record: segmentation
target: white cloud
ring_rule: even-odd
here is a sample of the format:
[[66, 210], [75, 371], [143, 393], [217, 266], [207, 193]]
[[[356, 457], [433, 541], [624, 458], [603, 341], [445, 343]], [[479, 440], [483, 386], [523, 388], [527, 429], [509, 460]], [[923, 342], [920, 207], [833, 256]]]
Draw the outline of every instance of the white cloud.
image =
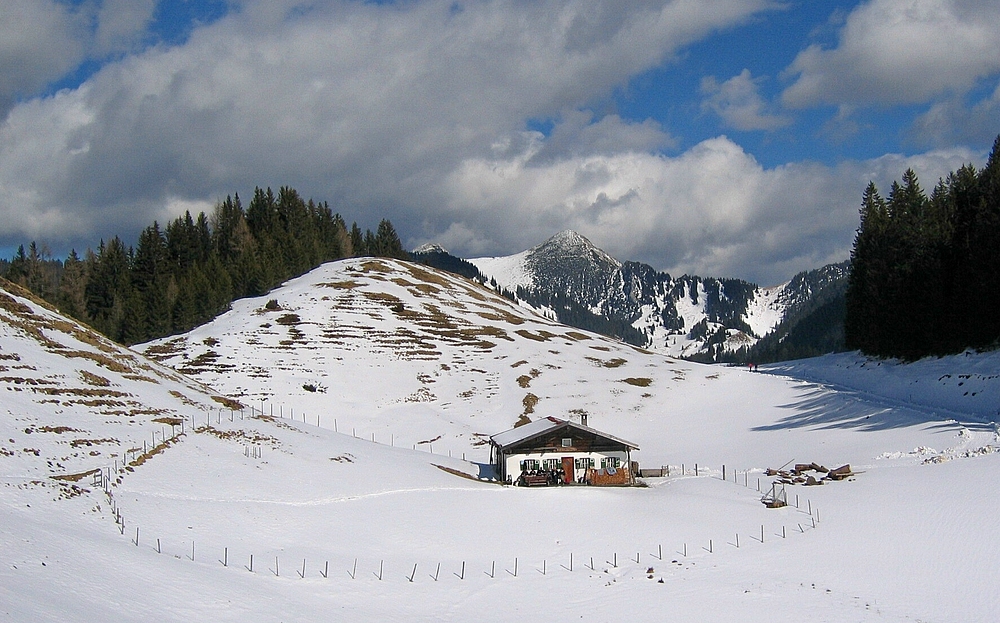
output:
[[[767, 170], [726, 137], [705, 141], [671, 158], [657, 152], [676, 143], [667, 130], [652, 122], [630, 123], [613, 114], [596, 115], [585, 109], [689, 43], [740, 21], [766, 5], [745, 0], [609, 2], [575, 0], [468, 2], [432, 0], [389, 6], [355, 2], [303, 3], [251, 2], [209, 26], [196, 29], [182, 47], [152, 48], [108, 65], [79, 88], [17, 104], [0, 126], [0, 242], [67, 240], [78, 246], [116, 233], [130, 239], [149, 223], [208, 205], [234, 191], [249, 193], [255, 185], [290, 185], [369, 227], [388, 216], [409, 245], [435, 239], [460, 255], [514, 252], [535, 244], [563, 228], [574, 227], [621, 258], [642, 260], [673, 272], [743, 276], [767, 283], [787, 278], [792, 272], [846, 257], [856, 224], [860, 192], [870, 178], [885, 186], [912, 161], [924, 180], [933, 180], [972, 157], [945, 154], [840, 165], [791, 164]], [[766, 107], [754, 108], [755, 84], [747, 72], [749, 111], [742, 120], [769, 119]], [[550, 136], [525, 131], [529, 119], [556, 119]], [[113, 32], [138, 32], [141, 14]]]
[[132, 49], [143, 38], [155, 8], [155, 0], [86, 0], [73, 4], [57, 0], [4, 0], [0, 10], [0, 78], [0, 120], [4, 117], [16, 101], [30, 98], [73, 71], [89, 58], [100, 58]]
[[95, 54], [107, 54], [129, 49], [137, 43], [145, 32], [153, 16], [156, 4], [156, 0], [103, 0], [97, 12], [97, 24], [94, 36]]
[[953, 98], [933, 104], [925, 113], [917, 117], [910, 131], [911, 138], [921, 144], [929, 145], [966, 144], [980, 144], [985, 141], [990, 145], [1000, 132], [1000, 85], [993, 93], [970, 106], [962, 98]]
[[728, 126], [741, 131], [760, 130], [772, 130], [789, 125], [793, 121], [790, 117], [769, 112], [767, 104], [758, 91], [760, 79], [754, 79], [749, 69], [744, 69], [741, 73], [721, 83], [713, 76], [706, 76], [701, 83], [701, 92], [705, 97], [701, 106], [703, 111], [710, 110], [719, 116]]
[[[495, 142], [524, 128], [528, 119], [561, 117], [560, 127], [546, 154], [613, 151], [614, 144], [643, 150], [671, 142], [668, 134], [653, 123], [628, 124], [611, 115], [592, 120], [578, 110], [587, 103], [605, 98], [635, 74], [656, 66], [682, 46], [739, 21], [767, 6], [766, 0], [720, 0], [711, 4], [684, 0], [647, 0], [630, 4], [573, 0], [468, 2], [432, 0], [390, 6], [349, 1], [317, 3], [249, 2], [212, 24], [195, 30], [182, 47], [150, 49], [107, 65], [78, 89], [16, 107], [0, 129], [0, 237], [16, 239], [29, 233], [16, 213], [73, 214], [79, 222], [47, 229], [52, 237], [137, 230], [160, 215], [170, 196], [202, 201], [259, 185], [293, 185], [305, 194], [329, 200], [347, 213], [370, 209], [395, 218], [401, 231], [417, 228], [436, 207], [439, 181], [464, 159], [490, 153]], [[141, 11], [107, 30], [109, 41], [136, 31], [145, 16]]]
[[79, 13], [68, 6], [54, 0], [4, 0], [0, 13], [0, 109], [0, 120], [17, 99], [31, 96], [78, 65], [85, 55], [86, 22]]
[[965, 93], [980, 79], [1000, 73], [1000, 39], [997, 35], [997, 25], [1000, 21], [1000, 5], [993, 0], [873, 0], [861, 4], [849, 14], [840, 32], [838, 46], [830, 50], [814, 44], [801, 52], [785, 72], [794, 82], [783, 92], [782, 99], [787, 106], [804, 107], [820, 104], [906, 104], [926, 102], [943, 95]]
[[[941, 176], [967, 162], [984, 158], [967, 150], [936, 151], [913, 156], [889, 155], [865, 162], [846, 162], [834, 167], [811, 163], [794, 163], [767, 170], [731, 140], [721, 137], [702, 142], [676, 157], [639, 153], [567, 158], [554, 162], [535, 163], [531, 156], [541, 148], [534, 142], [521, 154], [503, 160], [471, 159], [448, 177], [443, 196], [448, 200], [449, 214], [467, 219], [462, 233], [478, 232], [475, 252], [491, 254], [503, 249], [526, 249], [566, 227], [576, 229], [618, 258], [642, 260], [676, 275], [687, 273], [748, 278], [770, 286], [800, 271], [848, 258], [857, 223], [862, 190], [871, 179], [884, 190], [910, 166], [929, 187]], [[461, 251], [461, 241], [449, 240], [450, 248]], [[439, 238], [430, 231], [424, 241]], [[518, 223], [516, 228], [503, 226], [508, 222]]]

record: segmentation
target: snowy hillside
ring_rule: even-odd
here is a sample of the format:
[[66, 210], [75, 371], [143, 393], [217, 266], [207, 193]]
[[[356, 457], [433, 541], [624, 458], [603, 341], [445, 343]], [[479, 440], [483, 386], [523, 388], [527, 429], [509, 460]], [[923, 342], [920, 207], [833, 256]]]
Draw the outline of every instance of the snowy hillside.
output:
[[92, 472], [151, 456], [151, 452], [182, 431], [191, 417], [236, 404], [177, 372], [131, 352], [71, 320], [65, 318], [7, 281], [0, 290], [0, 385], [3, 398], [0, 407], [0, 456], [6, 474], [34, 482], [65, 495], [79, 492], [75, 484], [91, 482]]
[[[73, 353], [97, 351], [71, 334], [83, 330], [12, 292], [0, 301], [0, 356], [4, 356], [3, 452], [0, 462], [0, 612], [6, 620], [242, 621], [335, 620], [501, 621], [530, 616], [556, 621], [664, 620], [734, 621], [985, 621], [996, 613], [1000, 539], [992, 525], [1000, 494], [993, 484], [1000, 473], [996, 418], [941, 383], [939, 368], [895, 366], [897, 384], [937, 388], [903, 399], [878, 393], [886, 379], [868, 374], [881, 366], [850, 364], [851, 383], [839, 371], [848, 363], [824, 358], [760, 372], [679, 361], [547, 321], [468, 281], [406, 262], [349, 259], [324, 266], [259, 299], [237, 301], [231, 312], [186, 335], [145, 345], [142, 350], [211, 387], [212, 391], [114, 345], [108, 361], [122, 361], [157, 382], [137, 381]], [[525, 417], [579, 417], [584, 410], [592, 427], [635, 441], [644, 467], [670, 466], [670, 477], [647, 479], [647, 488], [515, 488], [479, 481], [488, 452], [481, 440]], [[111, 481], [97, 486], [87, 476], [74, 496], [59, 496], [48, 482], [65, 470], [45, 462], [68, 456], [70, 436], [24, 428], [70, 426], [106, 438], [148, 434], [144, 417], [27, 390], [29, 377], [75, 387], [80, 368], [102, 377], [137, 403], [186, 420], [183, 432], [157, 453], [123, 471], [110, 454], [75, 460], [72, 471], [117, 466]], [[788, 486], [789, 507], [766, 509], [757, 490], [772, 482], [763, 470], [787, 463], [851, 464], [854, 477], [816, 487]], [[997, 396], [996, 359], [972, 356], [951, 374], [976, 374], [976, 396]], [[244, 404], [219, 410], [213, 391]]]

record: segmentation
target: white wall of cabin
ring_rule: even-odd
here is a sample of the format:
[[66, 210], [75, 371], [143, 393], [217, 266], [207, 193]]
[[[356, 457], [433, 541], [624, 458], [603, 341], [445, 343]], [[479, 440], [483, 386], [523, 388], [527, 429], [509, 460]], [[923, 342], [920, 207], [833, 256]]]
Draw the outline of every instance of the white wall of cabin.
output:
[[[568, 452], [547, 451], [543, 452], [520, 453], [507, 455], [505, 461], [506, 475], [515, 483], [521, 473], [520, 462], [527, 459], [532, 459], [538, 461], [540, 470], [545, 459], [562, 459], [562, 457], [571, 457], [575, 460], [585, 458], [593, 459], [594, 467], [599, 469], [601, 465], [601, 459], [610, 457], [617, 458], [621, 467], [628, 467], [628, 454], [624, 451], [592, 452], [566, 451]], [[574, 481], [578, 480], [583, 474], [583, 470], [575, 470]]]

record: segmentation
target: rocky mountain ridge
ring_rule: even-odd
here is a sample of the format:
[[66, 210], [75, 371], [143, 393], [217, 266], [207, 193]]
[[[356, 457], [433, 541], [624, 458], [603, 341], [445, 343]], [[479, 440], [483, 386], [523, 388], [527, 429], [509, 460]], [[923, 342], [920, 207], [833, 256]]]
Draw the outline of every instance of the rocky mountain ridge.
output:
[[[661, 353], [703, 361], [735, 361], [751, 357], [753, 347], [789, 319], [795, 324], [810, 316], [800, 313], [819, 297], [826, 299], [842, 296], [849, 263], [834, 264], [798, 274], [785, 284], [767, 288], [739, 279], [684, 275], [676, 278], [641, 262], [619, 261], [576, 232], [565, 230], [532, 249], [510, 256], [463, 260], [466, 276], [486, 282], [507, 297], [563, 323], [595, 331]], [[445, 257], [453, 265], [456, 259], [439, 245], [414, 250], [414, 258], [445, 269]], [[839, 322], [837, 315], [823, 314], [821, 322]], [[838, 350], [836, 342], [824, 344], [823, 348]]]

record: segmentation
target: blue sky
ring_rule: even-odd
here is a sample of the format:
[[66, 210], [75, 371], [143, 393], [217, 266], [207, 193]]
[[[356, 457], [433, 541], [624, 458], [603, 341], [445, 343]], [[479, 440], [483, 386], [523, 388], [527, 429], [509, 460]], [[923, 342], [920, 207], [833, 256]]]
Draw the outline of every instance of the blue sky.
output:
[[515, 253], [565, 229], [576, 229], [619, 258], [644, 261], [670, 273], [733, 276], [769, 285], [849, 255], [861, 192], [870, 179], [884, 188], [911, 166], [926, 186], [966, 162], [981, 165], [1000, 129], [1000, 8], [991, 0], [772, 1], [768, 0], [584, 0], [410, 0], [399, 2], [296, 0], [6, 0], [0, 14], [0, 253], [8, 257], [19, 244], [37, 240], [59, 257], [117, 234], [130, 243], [151, 222], [211, 208], [229, 193], [251, 194], [254, 187], [290, 185], [368, 228], [390, 217], [408, 246], [434, 241], [465, 257]]

